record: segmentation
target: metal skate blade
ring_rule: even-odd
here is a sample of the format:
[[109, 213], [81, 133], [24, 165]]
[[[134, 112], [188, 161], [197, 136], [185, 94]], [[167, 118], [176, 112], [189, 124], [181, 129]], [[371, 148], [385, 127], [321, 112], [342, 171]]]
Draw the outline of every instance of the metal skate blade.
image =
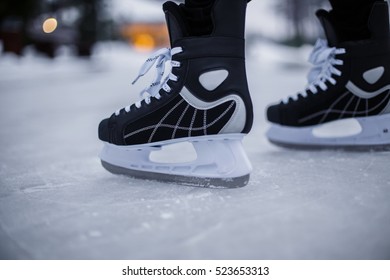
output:
[[247, 185], [249, 181], [250, 175], [245, 175], [240, 177], [232, 178], [210, 178], [194, 177], [190, 177], [179, 175], [151, 172], [128, 169], [121, 167], [116, 166], [106, 162], [102, 160], [101, 162], [103, 167], [108, 171], [115, 174], [125, 175], [136, 179], [140, 179], [149, 180], [167, 183], [173, 183], [183, 185], [196, 187], [211, 188], [238, 188], [243, 187]]
[[296, 150], [312, 151], [325, 150], [336, 151], [359, 152], [385, 152], [390, 151], [390, 144], [376, 145], [322, 145], [310, 144], [312, 145], [304, 144], [290, 143], [280, 142], [273, 140], [268, 139], [270, 143], [271, 143], [279, 147], [284, 148]]

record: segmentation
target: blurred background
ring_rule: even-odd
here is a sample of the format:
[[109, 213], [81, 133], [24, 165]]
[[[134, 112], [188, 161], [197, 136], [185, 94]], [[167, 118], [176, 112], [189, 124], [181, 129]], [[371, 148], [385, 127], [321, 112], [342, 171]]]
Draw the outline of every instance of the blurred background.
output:
[[[0, 39], [2, 46], [1, 51], [22, 55], [26, 47], [32, 47], [38, 52], [52, 58], [56, 56], [56, 53], [61, 46], [66, 46], [72, 48], [72, 53], [77, 56], [91, 56], [94, 47], [97, 43], [107, 41], [123, 41], [136, 48], [143, 49], [151, 49], [167, 45], [168, 41], [164, 18], [161, 8], [163, 1], [159, 0], [25, 0], [2, 0], [0, 4]], [[295, 46], [314, 41], [318, 37], [319, 29], [313, 12], [320, 7], [328, 3], [324, 0], [256, 0], [250, 3], [248, 18], [248, 39], [255, 40], [261, 38], [266, 38], [277, 42]]]

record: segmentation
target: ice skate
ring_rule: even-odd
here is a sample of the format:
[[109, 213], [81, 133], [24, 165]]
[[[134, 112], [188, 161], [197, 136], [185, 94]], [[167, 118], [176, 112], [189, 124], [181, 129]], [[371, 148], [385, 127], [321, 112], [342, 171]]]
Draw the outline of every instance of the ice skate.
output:
[[[137, 178], [164, 181], [194, 186], [209, 187], [242, 187], [248, 183], [251, 165], [242, 146], [242, 139], [251, 129], [253, 118], [253, 111], [246, 78], [244, 32], [247, 0], [217, 0], [212, 6], [194, 11], [202, 14], [206, 21], [202, 22], [208, 32], [199, 34], [199, 23], [195, 24], [189, 14], [188, 8], [185, 4], [178, 5], [172, 2], [166, 2], [163, 6], [167, 21], [171, 44], [171, 49], [162, 49], [150, 57], [141, 69], [138, 79], [155, 66], [157, 75], [152, 84], [143, 91], [144, 99], [117, 111], [109, 118], [102, 121], [99, 127], [99, 137], [105, 144], [100, 156], [103, 166], [112, 173], [128, 175]], [[184, 162], [156, 161], [151, 155], [169, 146], [173, 146], [185, 142], [192, 144], [196, 152], [196, 158]], [[166, 61], [171, 63], [171, 72], [163, 78]], [[179, 157], [181, 150], [172, 153], [171, 158]]]
[[381, 150], [390, 148], [390, 48], [388, 2], [376, 2], [373, 7], [368, 22], [368, 27], [371, 38], [365, 40], [340, 42], [338, 26], [331, 19], [328, 12], [321, 10], [317, 14], [324, 28], [328, 40], [319, 40], [313, 50], [310, 59], [314, 66], [308, 77], [309, 84], [306, 89], [295, 96], [289, 97], [278, 104], [269, 107], [267, 114], [272, 126], [267, 133], [268, 139], [273, 143], [281, 146], [303, 148], [320, 148], [377, 149]]

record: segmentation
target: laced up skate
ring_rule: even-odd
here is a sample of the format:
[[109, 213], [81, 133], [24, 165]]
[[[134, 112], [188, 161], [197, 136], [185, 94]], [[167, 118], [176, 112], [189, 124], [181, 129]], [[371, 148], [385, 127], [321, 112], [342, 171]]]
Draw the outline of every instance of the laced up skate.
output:
[[[211, 33], [204, 35], [194, 35], [191, 23], [185, 10], [187, 6], [168, 2], [162, 6], [166, 15], [171, 44], [171, 49], [163, 49], [158, 51], [149, 58], [141, 68], [135, 83], [155, 66], [157, 76], [150, 85], [141, 92], [142, 100], [117, 111], [111, 117], [102, 121], [99, 126], [99, 138], [105, 143], [100, 156], [103, 167], [114, 174], [123, 174], [137, 178], [171, 182], [194, 186], [209, 187], [242, 187], [248, 183], [251, 166], [242, 145], [242, 139], [251, 129], [253, 118], [253, 110], [247, 84], [245, 66], [244, 26], [247, 0], [219, 0], [214, 3], [210, 10], [213, 27], [209, 27]], [[187, 152], [181, 148], [184, 143], [192, 145], [195, 155], [191, 158], [184, 158]], [[164, 75], [165, 63], [171, 63], [170, 72]], [[170, 150], [170, 154], [163, 156], [166, 150]]]
[[321, 10], [317, 14], [325, 30], [328, 40], [319, 40], [316, 44], [309, 60], [314, 65], [308, 76], [308, 85], [305, 90], [283, 100], [278, 104], [269, 107], [267, 112], [268, 120], [273, 124], [267, 133], [268, 139], [275, 144], [288, 147], [309, 148], [333, 148], [370, 149], [390, 149], [390, 51], [389, 18], [387, 2], [376, 2], [373, 7], [368, 24], [371, 35], [369, 40], [339, 42], [337, 26], [331, 21], [326, 11]]

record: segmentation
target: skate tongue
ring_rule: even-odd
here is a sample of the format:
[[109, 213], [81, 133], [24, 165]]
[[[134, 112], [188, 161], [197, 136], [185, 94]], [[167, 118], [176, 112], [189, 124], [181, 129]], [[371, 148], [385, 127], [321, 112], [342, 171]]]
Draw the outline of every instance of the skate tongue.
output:
[[171, 45], [173, 45], [175, 41], [189, 35], [188, 34], [187, 25], [183, 17], [179, 7], [176, 3], [169, 1], [163, 4], [163, 9], [166, 16], [166, 19], [170, 40]]
[[387, 2], [383, 1], [384, 2], [375, 2], [373, 6], [369, 17], [368, 24], [369, 31], [370, 31], [373, 39], [379, 39], [386, 40], [389, 36], [390, 29], [389, 28], [389, 11]]
[[334, 47], [338, 45], [340, 42], [339, 36], [338, 36], [336, 27], [334, 23], [331, 20], [329, 12], [326, 11], [321, 9], [322, 10], [318, 10], [316, 14], [324, 30], [328, 43], [330, 47]]

